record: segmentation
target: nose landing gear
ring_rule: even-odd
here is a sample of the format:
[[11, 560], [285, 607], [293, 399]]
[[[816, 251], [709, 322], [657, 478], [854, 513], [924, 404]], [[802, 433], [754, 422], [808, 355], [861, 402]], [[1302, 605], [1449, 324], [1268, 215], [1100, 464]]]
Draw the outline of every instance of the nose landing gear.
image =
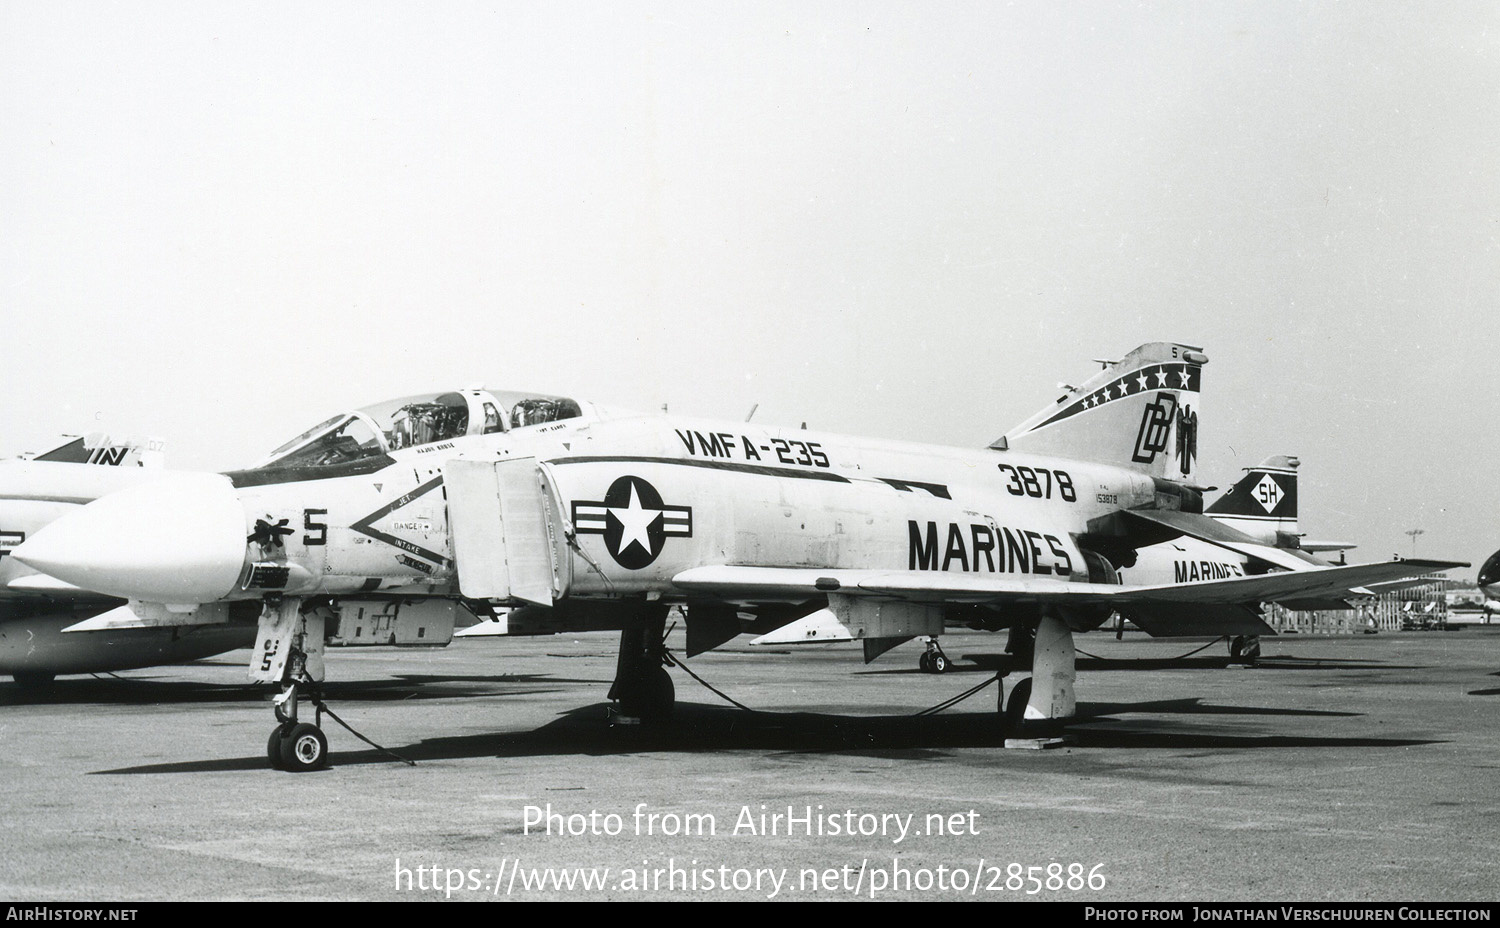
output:
[[[329, 755], [327, 739], [320, 727], [322, 710], [316, 689], [323, 676], [324, 622], [321, 612], [315, 610], [303, 616], [301, 609], [302, 600], [297, 598], [275, 599], [268, 597], [260, 617], [256, 648], [252, 658], [251, 679], [257, 682], [276, 682], [283, 690], [273, 701], [273, 710], [278, 723], [267, 740], [267, 760], [273, 769], [291, 772], [306, 772], [320, 769], [327, 765]], [[298, 721], [298, 710], [302, 687], [318, 707], [314, 723]]]

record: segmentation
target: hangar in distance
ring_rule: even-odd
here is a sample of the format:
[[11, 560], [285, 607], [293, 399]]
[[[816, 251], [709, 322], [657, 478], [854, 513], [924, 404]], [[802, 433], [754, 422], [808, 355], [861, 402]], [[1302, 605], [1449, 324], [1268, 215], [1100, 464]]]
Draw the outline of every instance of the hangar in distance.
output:
[[[1141, 345], [985, 448], [946, 447], [757, 425], [611, 412], [563, 398], [470, 391], [393, 402], [384, 413], [336, 417], [298, 436], [256, 467], [226, 474], [186, 474], [112, 494], [58, 520], [14, 550], [14, 557], [61, 580], [126, 599], [152, 623], [220, 621], [234, 602], [255, 602], [260, 612], [250, 677], [282, 687], [267, 753], [273, 765], [293, 770], [317, 768], [328, 759], [323, 732], [297, 716], [300, 696], [323, 680], [325, 625], [352, 601], [398, 600], [403, 611], [447, 624], [466, 599], [511, 605], [558, 630], [621, 630], [613, 698], [626, 718], [666, 720], [675, 700], [663, 642], [667, 609], [684, 607], [690, 653], [708, 650], [746, 630], [766, 631], [823, 611], [854, 632], [869, 660], [909, 639], [941, 634], [945, 621], [972, 621], [1025, 634], [1030, 675], [1012, 688], [1006, 715], [1016, 732], [1050, 737], [1075, 714], [1073, 633], [1098, 626], [1117, 610], [1148, 631], [1192, 621], [1226, 635], [1260, 633], [1259, 603], [1319, 600], [1459, 564], [1425, 559], [1327, 567], [1293, 558], [1282, 572], [1181, 583], [1123, 583], [1120, 574], [1147, 547], [1181, 537], [1243, 549], [1256, 542], [1206, 517], [1195, 465], [1205, 354], [1193, 346], [1161, 342]], [[1260, 544], [1257, 555], [1284, 561], [1284, 553]]]

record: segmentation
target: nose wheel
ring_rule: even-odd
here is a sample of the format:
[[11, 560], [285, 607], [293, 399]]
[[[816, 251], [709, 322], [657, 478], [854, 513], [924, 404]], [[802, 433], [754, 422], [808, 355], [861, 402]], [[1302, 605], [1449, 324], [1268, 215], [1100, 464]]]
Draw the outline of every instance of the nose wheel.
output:
[[[276, 710], [277, 717], [284, 720], [270, 732], [267, 745], [267, 760], [273, 769], [291, 772], [306, 772], [321, 769], [327, 764], [329, 754], [327, 738], [318, 725], [296, 721], [294, 709], [290, 716], [286, 715], [282, 705], [277, 705]], [[290, 688], [295, 691], [295, 684]]]
[[272, 730], [269, 737], [267, 747], [267, 757], [269, 765], [272, 769], [281, 770], [286, 770], [281, 757], [281, 748], [282, 740], [288, 732], [290, 726], [282, 723]]
[[[267, 760], [273, 769], [289, 772], [307, 772], [321, 769], [327, 765], [329, 754], [327, 738], [317, 724], [298, 721], [297, 710], [299, 699], [298, 689], [301, 683], [288, 683], [284, 691], [273, 703], [274, 711], [279, 723], [271, 732], [267, 744]], [[316, 714], [320, 721], [321, 709]]]
[[280, 769], [292, 772], [302, 772], [320, 769], [327, 764], [328, 746], [326, 737], [316, 725], [305, 723], [296, 723], [283, 735], [280, 726], [272, 735], [281, 735], [278, 747], [280, 758]]
[[[273, 699], [273, 710], [278, 723], [267, 739], [267, 761], [273, 769], [291, 772], [303, 772], [321, 769], [328, 763], [328, 742], [319, 725], [323, 709], [317, 686], [323, 678], [324, 616], [316, 609], [303, 612], [301, 599], [267, 596], [259, 622], [256, 647], [251, 660], [251, 679], [256, 682], [280, 684], [281, 693]], [[314, 723], [299, 721], [298, 708], [303, 688], [317, 708]]]

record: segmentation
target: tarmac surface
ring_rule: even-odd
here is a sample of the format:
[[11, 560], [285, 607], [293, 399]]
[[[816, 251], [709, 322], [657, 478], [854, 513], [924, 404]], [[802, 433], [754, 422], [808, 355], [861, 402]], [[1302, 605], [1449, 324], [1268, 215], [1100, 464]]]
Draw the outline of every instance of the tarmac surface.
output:
[[866, 667], [847, 645], [764, 652], [738, 641], [687, 666], [756, 712], [738, 710], [674, 669], [679, 704], [671, 726], [657, 731], [607, 725], [604, 717], [618, 635], [463, 640], [446, 649], [341, 649], [330, 652], [327, 702], [344, 720], [417, 764], [394, 761], [325, 718], [334, 757], [328, 770], [292, 775], [267, 768], [268, 694], [245, 684], [244, 651], [187, 666], [124, 672], [117, 679], [65, 678], [40, 697], [0, 683], [0, 894], [8, 900], [828, 899], [1154, 901], [1490, 901], [1500, 894], [1500, 629], [1267, 639], [1258, 667], [1228, 668], [1222, 641], [1195, 656], [1169, 661], [1203, 643], [1078, 635], [1080, 657], [1073, 745], [1049, 751], [1005, 750], [992, 687], [936, 717], [911, 715], [985, 681], [1003, 661], [1004, 636], [962, 632], [943, 639], [956, 668], [941, 677], [917, 672], [918, 644], [907, 644]]

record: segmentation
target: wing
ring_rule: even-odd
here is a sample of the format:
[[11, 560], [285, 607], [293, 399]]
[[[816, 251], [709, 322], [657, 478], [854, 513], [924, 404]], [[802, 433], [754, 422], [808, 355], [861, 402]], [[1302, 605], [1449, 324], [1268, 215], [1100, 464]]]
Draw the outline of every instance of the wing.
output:
[[1197, 539], [1245, 555], [1257, 558], [1276, 567], [1296, 571], [1326, 564], [1302, 550], [1279, 548], [1262, 544], [1250, 536], [1203, 515], [1173, 511], [1139, 510], [1122, 510], [1119, 514], [1129, 521]]
[[1060, 605], [1102, 603], [1154, 603], [1239, 604], [1304, 600], [1346, 594], [1352, 589], [1413, 578], [1421, 574], [1470, 565], [1460, 562], [1413, 559], [1301, 570], [1183, 584], [1139, 585], [1108, 585], [1046, 579], [981, 576], [937, 572], [712, 566], [689, 569], [673, 577], [673, 583], [682, 590], [731, 602], [798, 602], [830, 593], [858, 596], [876, 596], [918, 603], [1036, 603]]
[[1263, 634], [1269, 631], [1257, 614], [1259, 602], [1300, 602], [1349, 595], [1349, 590], [1407, 579], [1415, 575], [1469, 565], [1458, 562], [1419, 560], [1394, 561], [1335, 567], [1315, 567], [1279, 573], [1182, 584], [1144, 585], [1109, 585], [1045, 579], [980, 576], [936, 572], [713, 566], [689, 569], [673, 577], [673, 584], [689, 594], [737, 604], [798, 603], [825, 597], [841, 601], [892, 601], [927, 607], [954, 604], [1034, 604], [1062, 606], [1101, 604], [1128, 613], [1135, 623], [1154, 636], [1194, 634]]

